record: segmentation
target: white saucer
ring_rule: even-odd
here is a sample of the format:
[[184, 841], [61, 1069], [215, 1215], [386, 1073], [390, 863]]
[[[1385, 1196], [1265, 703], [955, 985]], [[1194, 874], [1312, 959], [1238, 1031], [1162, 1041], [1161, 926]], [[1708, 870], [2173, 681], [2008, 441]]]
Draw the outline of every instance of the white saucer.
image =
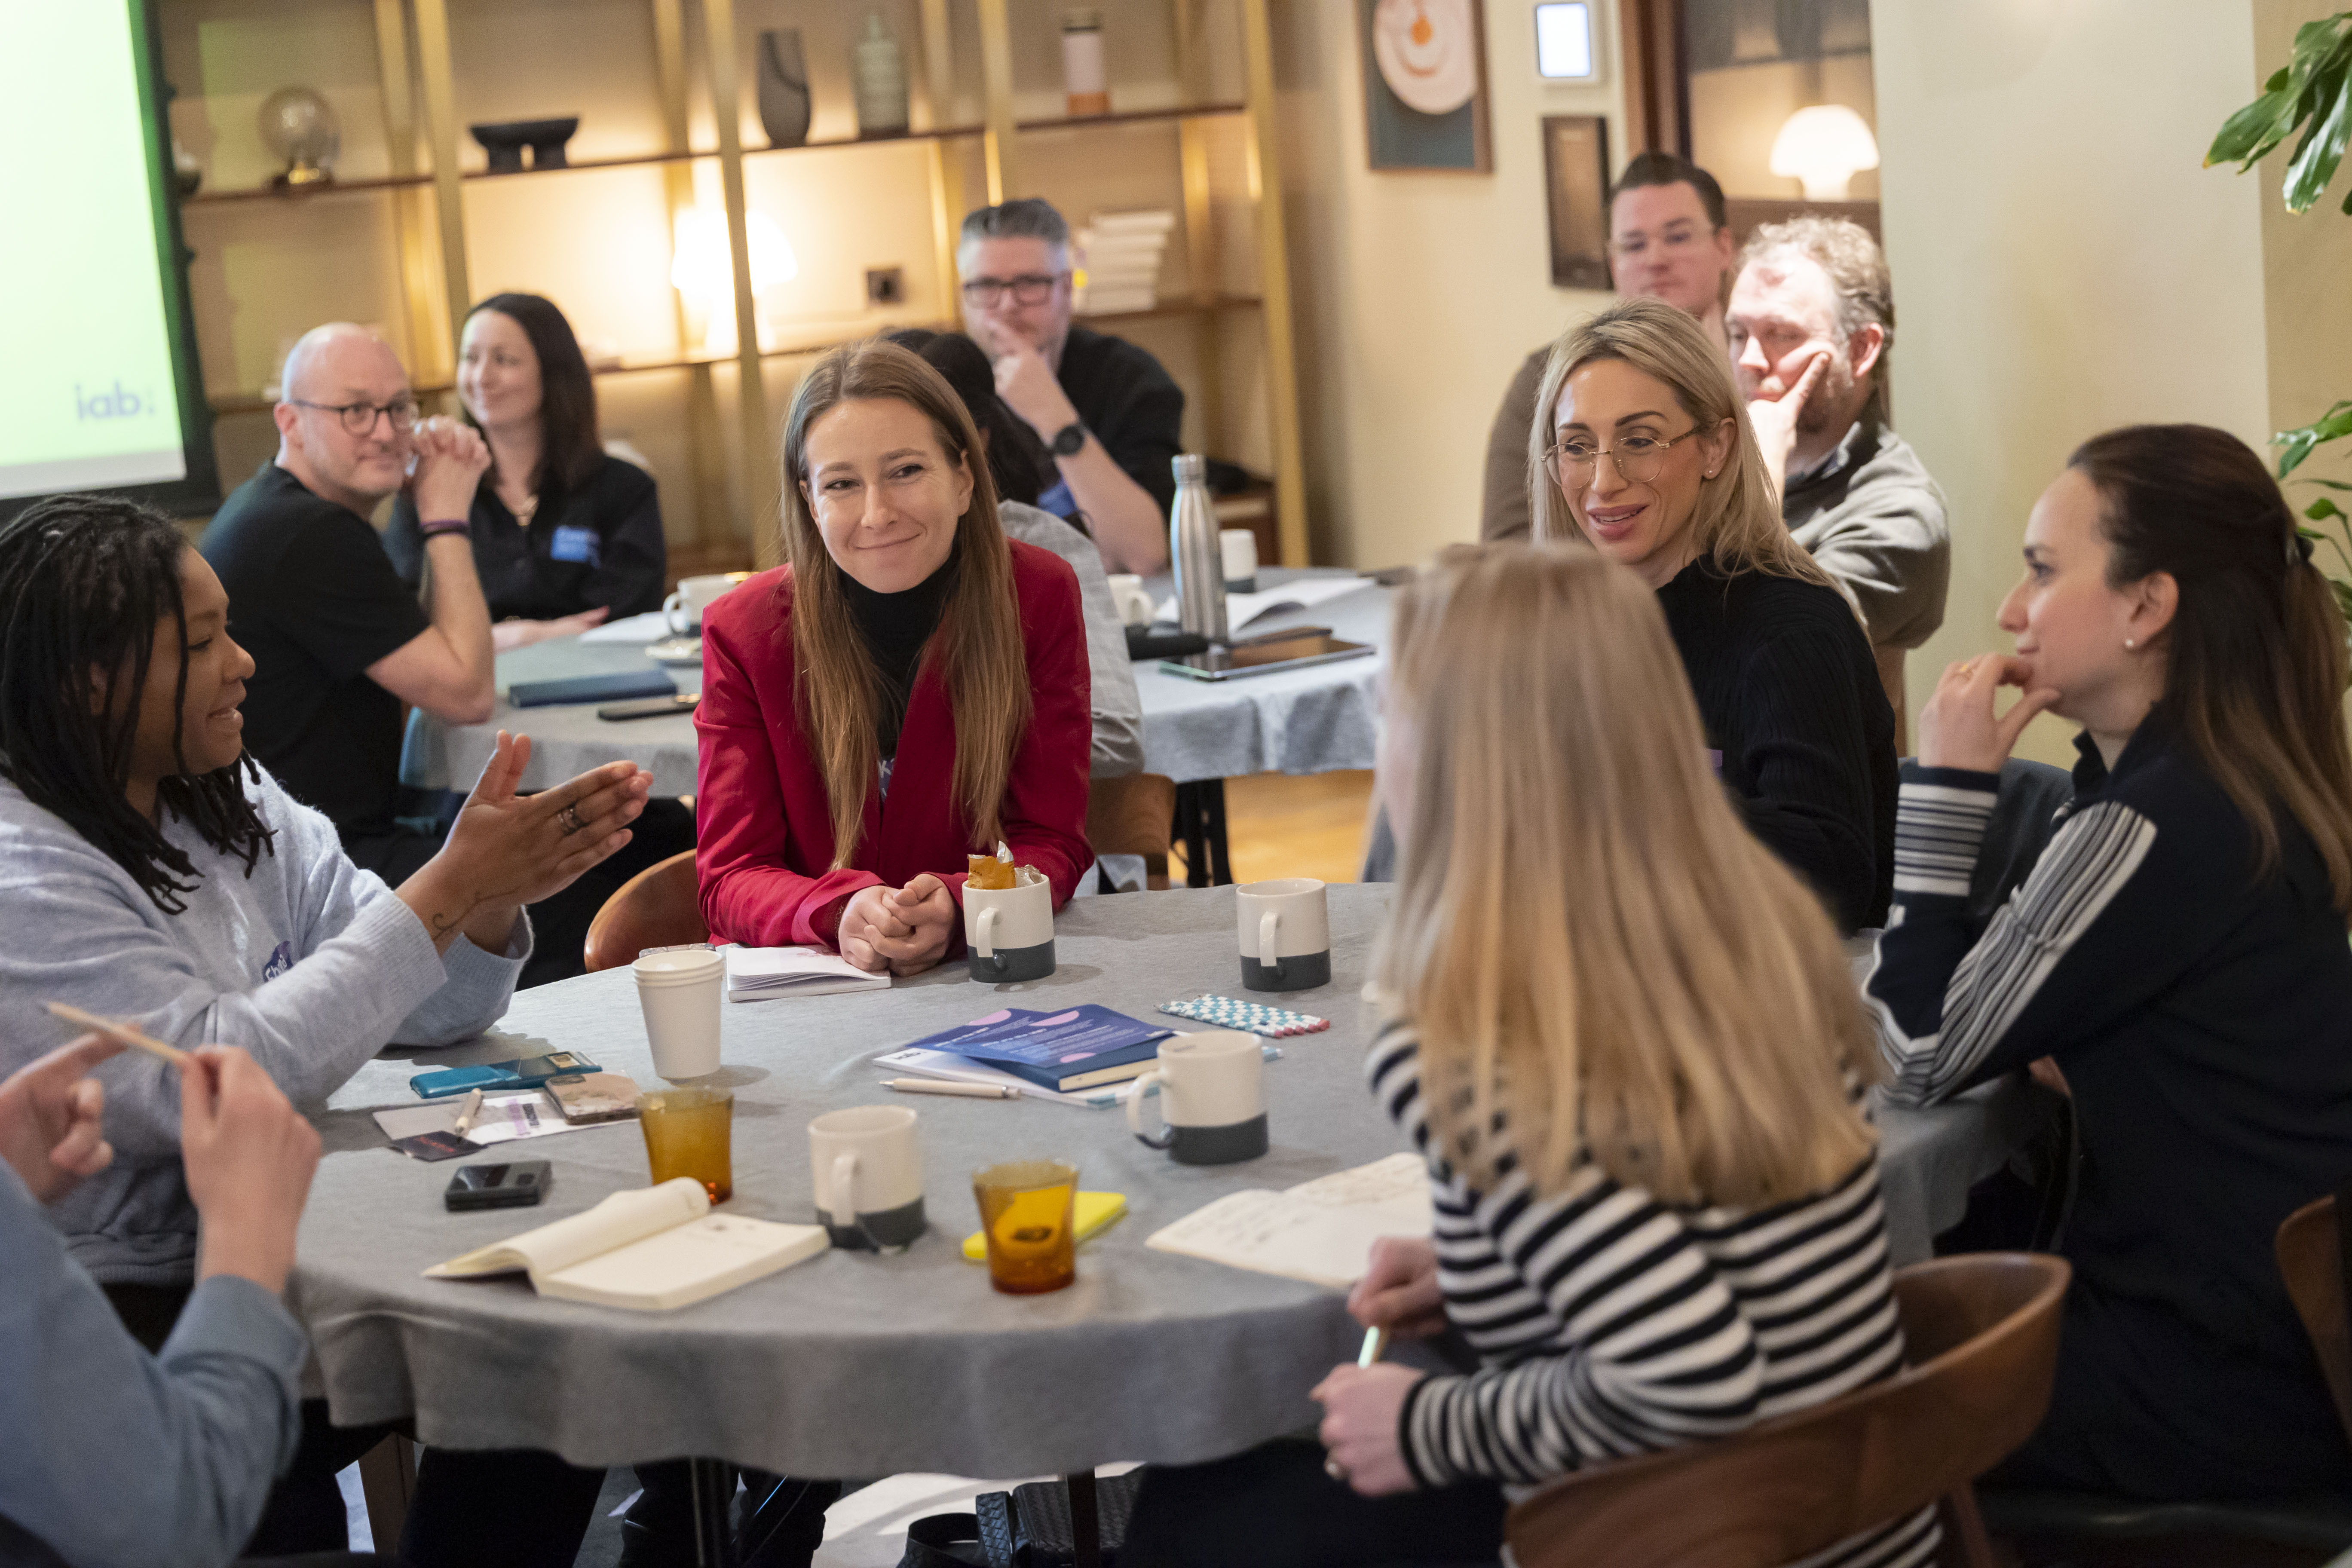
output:
[[667, 637], [647, 645], [645, 649], [646, 657], [665, 666], [700, 665], [703, 657], [701, 638], [698, 636]]

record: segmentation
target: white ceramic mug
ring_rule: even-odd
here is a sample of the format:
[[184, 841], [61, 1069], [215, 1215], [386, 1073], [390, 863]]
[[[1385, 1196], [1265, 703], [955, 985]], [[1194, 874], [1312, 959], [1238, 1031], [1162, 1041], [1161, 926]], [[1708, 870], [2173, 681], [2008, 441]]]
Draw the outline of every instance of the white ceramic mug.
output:
[[814, 1120], [808, 1127], [815, 1207], [835, 1247], [855, 1249], [898, 1251], [909, 1244], [926, 1228], [923, 1202], [923, 1167], [915, 1110], [902, 1106], [865, 1106], [829, 1112]]
[[748, 572], [690, 576], [680, 580], [676, 589], [665, 599], [662, 609], [667, 629], [674, 636], [689, 636], [698, 633], [703, 614], [709, 605], [747, 579]]
[[[1263, 1048], [1256, 1037], [1236, 1031], [1209, 1031], [1174, 1036], [1160, 1044], [1155, 1068], [1138, 1078], [1125, 1102], [1129, 1129], [1148, 1146], [1166, 1150], [1180, 1163], [1204, 1165], [1255, 1159], [1268, 1151], [1268, 1135], [1263, 1088]], [[1157, 1136], [1146, 1131], [1146, 1089], [1155, 1082], [1167, 1127]]]
[[719, 1022], [725, 968], [723, 955], [709, 949], [684, 949], [644, 953], [633, 964], [656, 1073], [674, 1082], [708, 1076], [720, 1067]]
[[1108, 580], [1115, 609], [1123, 626], [1149, 626], [1154, 618], [1155, 607], [1154, 602], [1140, 575], [1129, 574], [1111, 574]]
[[988, 984], [1040, 979], [1054, 973], [1055, 960], [1051, 885], [1040, 875], [1024, 867], [1016, 872], [1014, 887], [1007, 889], [982, 889], [965, 885], [964, 913], [971, 977]]
[[1255, 532], [1248, 529], [1225, 529], [1219, 531], [1223, 575], [1228, 592], [1252, 593], [1256, 591], [1256, 574], [1259, 564]]
[[1253, 882], [1237, 889], [1238, 938], [1244, 988], [1264, 991], [1290, 991], [1327, 984], [1330, 978], [1329, 936], [1326, 884], [1314, 879], [1294, 878]]

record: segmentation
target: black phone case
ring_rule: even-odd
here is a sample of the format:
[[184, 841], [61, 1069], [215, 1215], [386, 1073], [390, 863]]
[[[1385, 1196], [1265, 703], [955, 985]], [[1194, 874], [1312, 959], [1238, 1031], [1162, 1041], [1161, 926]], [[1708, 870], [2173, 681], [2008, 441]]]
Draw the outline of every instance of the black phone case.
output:
[[[551, 1172], [546, 1161], [505, 1161], [509, 1167], [509, 1179], [493, 1187], [473, 1187], [463, 1184], [463, 1171], [480, 1167], [463, 1167], [453, 1176], [444, 1194], [445, 1208], [454, 1212], [537, 1205], [551, 1183]], [[529, 1182], [515, 1179], [527, 1173]]]

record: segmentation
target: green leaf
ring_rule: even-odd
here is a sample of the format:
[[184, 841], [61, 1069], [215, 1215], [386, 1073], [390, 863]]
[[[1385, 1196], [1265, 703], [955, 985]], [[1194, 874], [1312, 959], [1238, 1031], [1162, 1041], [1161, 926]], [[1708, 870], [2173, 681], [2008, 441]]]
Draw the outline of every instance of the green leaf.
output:
[[[2331, 500], [2322, 498], [2313, 502], [2305, 511], [2303, 515], [2311, 521], [2320, 521], [2331, 517], [2344, 517], [2347, 515]], [[2325, 537], [2312, 531], [2301, 531], [2315, 539]]]
[[2273, 73], [2265, 82], [2263, 94], [2228, 119], [2207, 154], [2206, 164], [2238, 160], [2241, 174], [2249, 170], [2307, 120], [2324, 113], [2333, 98], [2323, 99], [2312, 91], [2314, 78], [2344, 62], [2344, 52], [2352, 37], [2345, 24], [2352, 19], [2352, 11], [2305, 24], [2297, 32], [2289, 65]]
[[2282, 449], [2275, 474], [2284, 480], [2320, 445], [2352, 435], [2352, 401], [2339, 401], [2318, 420], [2309, 426], [2276, 434], [2270, 444]]
[[2318, 486], [2340, 491], [2352, 491], [2352, 483], [2318, 478], [2305, 475], [2299, 482]]
[[2323, 195], [2335, 175], [2352, 134], [2352, 62], [2337, 61], [2312, 81], [2315, 108], [2324, 107], [2324, 113], [2316, 114], [2289, 164], [2284, 182], [2284, 202], [2290, 213], [2304, 213]]

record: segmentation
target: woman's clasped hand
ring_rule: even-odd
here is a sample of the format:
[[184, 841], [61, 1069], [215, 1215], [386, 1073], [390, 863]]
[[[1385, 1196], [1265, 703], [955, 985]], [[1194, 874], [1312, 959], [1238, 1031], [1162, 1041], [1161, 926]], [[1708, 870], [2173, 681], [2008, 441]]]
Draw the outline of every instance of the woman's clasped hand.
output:
[[934, 965], [945, 955], [953, 933], [958, 909], [945, 883], [937, 875], [923, 873], [898, 889], [877, 884], [859, 889], [845, 906], [839, 931], [839, 952], [854, 964], [871, 973], [917, 973]]

